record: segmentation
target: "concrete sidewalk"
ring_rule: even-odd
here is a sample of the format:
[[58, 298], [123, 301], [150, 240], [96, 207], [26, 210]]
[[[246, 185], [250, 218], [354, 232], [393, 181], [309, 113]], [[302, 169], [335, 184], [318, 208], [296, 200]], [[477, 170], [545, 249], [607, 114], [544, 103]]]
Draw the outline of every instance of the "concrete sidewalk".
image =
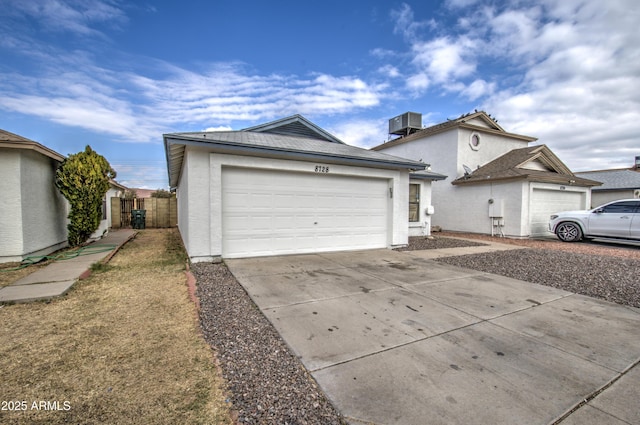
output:
[[45, 267], [38, 270], [11, 284], [0, 289], [0, 303], [16, 303], [48, 300], [63, 295], [80, 279], [87, 277], [90, 273], [90, 269], [93, 264], [102, 261], [108, 261], [119, 248], [135, 236], [136, 232], [130, 229], [111, 230], [105, 237], [85, 247], [82, 251], [82, 255], [73, 258], [55, 261]]
[[350, 424], [556, 424], [640, 424], [640, 386], [640, 310], [532, 283], [435, 262], [429, 258], [518, 248], [510, 245], [492, 244], [485, 246], [403, 252], [379, 250], [225, 260], [228, 267]]

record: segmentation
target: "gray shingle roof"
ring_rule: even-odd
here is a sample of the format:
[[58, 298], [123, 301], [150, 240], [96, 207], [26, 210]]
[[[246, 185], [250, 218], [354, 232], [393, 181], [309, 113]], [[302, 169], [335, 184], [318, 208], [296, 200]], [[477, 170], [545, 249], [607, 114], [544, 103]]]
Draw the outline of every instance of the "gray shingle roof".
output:
[[292, 116], [280, 119], [267, 123], [244, 129], [243, 131], [261, 132], [296, 136], [322, 140], [343, 144], [345, 143], [325, 130], [298, 114]]
[[575, 174], [581, 177], [601, 182], [604, 183], [600, 187], [591, 189], [595, 191], [600, 190], [610, 190], [635, 189], [640, 188], [640, 172], [633, 171], [628, 169], [623, 169], [619, 170], [610, 170], [586, 172], [576, 172]]
[[[583, 177], [578, 177], [568, 169], [564, 163], [545, 145], [540, 145], [512, 150], [482, 166], [470, 174], [456, 179], [451, 183], [455, 185], [481, 183], [488, 183], [499, 180], [525, 179], [530, 181], [577, 185], [578, 186], [595, 186], [599, 183]], [[547, 170], [541, 170], [527, 168], [526, 164], [537, 161], [544, 165]]]
[[421, 170], [427, 168], [424, 163], [352, 146], [315, 139], [287, 135], [248, 131], [230, 131], [226, 132], [203, 132], [173, 133], [163, 135], [167, 157], [170, 186], [175, 187], [178, 182], [184, 154], [184, 148], [187, 144], [206, 148], [213, 152], [312, 161], [322, 161], [328, 163], [365, 166], [377, 168], [384, 168], [414, 170]]

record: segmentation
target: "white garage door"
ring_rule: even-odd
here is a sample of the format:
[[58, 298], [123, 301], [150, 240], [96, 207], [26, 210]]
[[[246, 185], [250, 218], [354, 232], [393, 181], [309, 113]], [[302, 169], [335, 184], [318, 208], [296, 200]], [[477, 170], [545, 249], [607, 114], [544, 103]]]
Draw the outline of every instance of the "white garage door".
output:
[[540, 236], [549, 235], [548, 226], [550, 215], [558, 212], [584, 209], [584, 193], [560, 190], [538, 189], [533, 189], [532, 194], [530, 214], [531, 218], [531, 236]]
[[387, 247], [389, 190], [387, 180], [340, 176], [324, 173], [311, 174], [239, 168], [222, 168], [222, 255], [227, 258], [377, 248]]

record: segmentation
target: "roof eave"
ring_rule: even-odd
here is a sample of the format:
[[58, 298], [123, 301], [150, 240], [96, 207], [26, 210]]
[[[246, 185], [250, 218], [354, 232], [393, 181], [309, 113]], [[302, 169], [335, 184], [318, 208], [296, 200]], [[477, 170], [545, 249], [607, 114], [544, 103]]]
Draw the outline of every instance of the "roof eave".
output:
[[430, 136], [461, 128], [469, 130], [482, 132], [518, 139], [530, 143], [538, 140], [539, 138], [517, 134], [475, 125], [464, 122], [453, 122], [449, 125], [443, 125], [444, 123], [434, 125], [434, 126], [425, 128], [405, 137], [400, 137], [373, 147], [370, 149], [377, 151], [382, 149], [409, 142], [422, 139]]
[[475, 178], [471, 178], [467, 179], [461, 178], [452, 181], [451, 185], [460, 185], [479, 184], [490, 183], [498, 181], [502, 182], [506, 181], [525, 180], [530, 182], [545, 183], [550, 183], [562, 185], [567, 185], [581, 187], [591, 187], [601, 185], [601, 183], [585, 179], [575, 179], [574, 176], [566, 175], [555, 177], [551, 176], [547, 177], [543, 176], [536, 176], [526, 174], [518, 176], [490, 177], [485, 179]]
[[412, 180], [429, 180], [436, 181], [445, 180], [448, 176], [437, 173], [429, 172], [417, 172], [413, 173], [409, 173], [409, 178]]
[[58, 162], [63, 162], [66, 157], [41, 144], [37, 142], [33, 141], [27, 141], [25, 138], [25, 141], [0, 141], [0, 147], [4, 148], [15, 149], [21, 149], [32, 150], [57, 161]]
[[[206, 147], [212, 153], [217, 153], [264, 157], [313, 162], [319, 161], [334, 164], [404, 170], [424, 170], [428, 165], [414, 161], [393, 161], [371, 158], [359, 158], [351, 156], [344, 156], [304, 151], [300, 151], [270, 147], [247, 145], [218, 141], [199, 141], [175, 134], [163, 134], [170, 187], [173, 189], [177, 187], [181, 171], [171, 171], [175, 170], [181, 170], [183, 156], [171, 158], [171, 145]], [[179, 160], [179, 164], [173, 163]]]

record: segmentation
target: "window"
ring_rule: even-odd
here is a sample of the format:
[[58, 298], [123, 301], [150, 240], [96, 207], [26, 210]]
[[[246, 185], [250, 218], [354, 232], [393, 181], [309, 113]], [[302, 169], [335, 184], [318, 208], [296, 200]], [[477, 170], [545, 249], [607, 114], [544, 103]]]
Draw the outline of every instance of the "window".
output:
[[409, 191], [409, 222], [419, 222], [420, 197], [420, 184], [410, 184]]
[[480, 147], [481, 139], [480, 141], [480, 136], [479, 134], [474, 132], [470, 137], [469, 144], [472, 150], [473, 150], [477, 151]]
[[640, 203], [635, 201], [624, 201], [622, 202], [617, 202], [607, 205], [603, 209], [602, 207], [602, 212], [607, 213], [619, 213], [624, 214], [629, 213], [633, 213]]
[[102, 220], [106, 220], [107, 218], [107, 200], [105, 196], [102, 201], [101, 211], [102, 213]]

